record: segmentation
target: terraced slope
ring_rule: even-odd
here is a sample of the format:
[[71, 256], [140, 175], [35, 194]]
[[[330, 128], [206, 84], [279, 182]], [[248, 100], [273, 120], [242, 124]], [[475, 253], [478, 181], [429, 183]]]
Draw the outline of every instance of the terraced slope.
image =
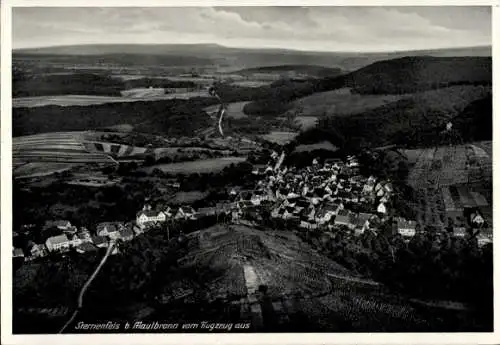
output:
[[[241, 307], [241, 316], [250, 304], [253, 315], [262, 312], [264, 322], [263, 327], [272, 330], [286, 329], [288, 323], [299, 315], [307, 315], [307, 319], [315, 331], [411, 331], [431, 330], [439, 325], [428, 321], [406, 300], [391, 294], [377, 282], [360, 276], [350, 271], [313, 249], [291, 232], [265, 231], [241, 225], [233, 225], [226, 227], [219, 225], [189, 235], [189, 253], [179, 261], [181, 271], [197, 272], [204, 285], [207, 301], [221, 300], [233, 301], [230, 305]], [[174, 308], [182, 308], [178, 304], [161, 312], [161, 317], [169, 318], [179, 312]], [[171, 282], [172, 287], [166, 287], [167, 292], [184, 284], [176, 280]], [[303, 331], [309, 326], [303, 325], [296, 325], [295, 331]], [[262, 290], [262, 286], [266, 287], [265, 297], [259, 294]], [[176, 298], [170, 296], [166, 299]]]

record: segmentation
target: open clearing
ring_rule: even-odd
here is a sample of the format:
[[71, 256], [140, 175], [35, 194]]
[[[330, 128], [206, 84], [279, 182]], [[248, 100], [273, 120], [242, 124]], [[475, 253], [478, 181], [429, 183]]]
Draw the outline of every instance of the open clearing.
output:
[[203, 199], [208, 195], [208, 192], [195, 191], [192, 191], [188, 192], [177, 192], [170, 202], [173, 205], [177, 205], [190, 204]]
[[289, 132], [273, 131], [269, 133], [261, 136], [264, 140], [282, 145], [283, 145], [293, 140], [298, 134], [297, 132]]
[[247, 157], [224, 157], [222, 158], [201, 160], [177, 163], [163, 164], [156, 165], [141, 169], [143, 171], [150, 173], [155, 169], [159, 169], [166, 173], [173, 174], [182, 174], [203, 173], [207, 173], [218, 172], [222, 170], [226, 167], [232, 164], [236, 164], [245, 161]]
[[[250, 102], [233, 102], [235, 103], [230, 103], [226, 105], [226, 109], [225, 116], [237, 119], [242, 118], [244, 118], [248, 116], [243, 111], [244, 106]], [[214, 105], [204, 109], [205, 113], [206, 111], [208, 115], [216, 114], [219, 108], [219, 105]]]
[[109, 103], [147, 101], [177, 99], [187, 99], [195, 97], [208, 97], [208, 93], [205, 91], [187, 92], [181, 93], [162, 94], [157, 91], [146, 89], [145, 90], [142, 95], [138, 90], [135, 94], [130, 94], [130, 97], [97, 96], [85, 95], [67, 95], [45, 96], [24, 97], [12, 98], [12, 104], [13, 108], [24, 107], [40, 107], [49, 105], [66, 106], [88, 106]]
[[313, 116], [296, 116], [295, 119], [296, 120], [300, 123], [301, 127], [302, 130], [306, 130], [312, 128], [316, 126], [318, 122], [318, 118]]
[[252, 87], [256, 88], [269, 85], [273, 82], [272, 81], [268, 81], [250, 80], [245, 80], [243, 81], [236, 81], [231, 83], [230, 85], [232, 85], [242, 87]]
[[308, 151], [321, 150], [336, 151], [339, 149], [331, 143], [327, 141], [321, 141], [323, 142], [312, 144], [303, 144], [296, 147], [295, 150], [297, 152], [304, 152]]
[[132, 98], [145, 98], [156, 97], [165, 95], [165, 89], [163, 88], [136, 88], [132, 89], [126, 90], [120, 92], [123, 97]]

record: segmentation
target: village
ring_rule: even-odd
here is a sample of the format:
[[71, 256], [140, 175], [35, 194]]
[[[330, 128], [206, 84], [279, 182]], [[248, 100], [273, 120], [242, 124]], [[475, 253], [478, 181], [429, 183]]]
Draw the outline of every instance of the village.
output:
[[[212, 216], [225, 220], [229, 219], [233, 224], [262, 225], [267, 226], [281, 224], [288, 230], [303, 232], [320, 232], [327, 235], [339, 231], [349, 236], [359, 236], [369, 231], [374, 234], [399, 235], [407, 242], [420, 231], [424, 231], [424, 227], [415, 220], [402, 218], [390, 204], [395, 192], [391, 180], [379, 180], [374, 176], [365, 177], [360, 174], [360, 164], [356, 156], [349, 156], [344, 160], [337, 158], [328, 158], [321, 162], [316, 157], [310, 166], [300, 168], [283, 166], [286, 154], [273, 151], [269, 162], [264, 165], [255, 165], [252, 173], [255, 183], [255, 189], [243, 189], [238, 186], [227, 187], [227, 200], [218, 203], [214, 206], [195, 209], [188, 205], [177, 207], [152, 207], [149, 201], [138, 211], [134, 220], [127, 222], [105, 222], [97, 224], [95, 232], [91, 232], [85, 227], [78, 228], [66, 220], [47, 220], [42, 230], [54, 235], [47, 238], [43, 244], [30, 241], [27, 249], [13, 248], [13, 256], [28, 261], [46, 256], [50, 253], [63, 253], [73, 249], [82, 254], [104, 248], [117, 241], [129, 241], [152, 228], [170, 224], [194, 221]], [[486, 223], [478, 211], [470, 213], [468, 221], [471, 228], [480, 228]], [[477, 239], [480, 246], [492, 242], [490, 237], [478, 232]], [[466, 237], [462, 228], [453, 229], [454, 237]], [[30, 232], [30, 225], [25, 225], [24, 231]], [[119, 248], [114, 247], [113, 254], [119, 253]]]

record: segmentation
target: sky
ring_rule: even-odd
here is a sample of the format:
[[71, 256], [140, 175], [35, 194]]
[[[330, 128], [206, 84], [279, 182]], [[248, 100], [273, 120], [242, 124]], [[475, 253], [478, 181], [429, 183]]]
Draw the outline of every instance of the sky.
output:
[[135, 44], [176, 44], [213, 43], [231, 47], [256, 48], [281, 48], [317, 51], [354, 51], [361, 52], [411, 50], [491, 45], [491, 7], [485, 7], [335, 7], [268, 7], [163, 7], [159, 8], [87, 7], [23, 7], [13, 8], [12, 45], [14, 49], [79, 44]]

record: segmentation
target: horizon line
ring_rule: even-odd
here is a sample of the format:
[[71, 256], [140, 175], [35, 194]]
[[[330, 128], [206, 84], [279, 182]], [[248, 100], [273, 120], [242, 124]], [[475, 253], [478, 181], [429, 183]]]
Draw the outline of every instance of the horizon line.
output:
[[[54, 48], [73, 47], [96, 46], [156, 46], [197, 46], [215, 46], [232, 49], [255, 50], [274, 50], [293, 51], [307, 53], [329, 53], [352, 54], [366, 54], [389, 53], [418, 52], [433, 50], [469, 49], [474, 48], [493, 48], [493, 44], [487, 44], [468, 46], [455, 46], [430, 48], [410, 50], [405, 49], [399, 50], [387, 50], [373, 51], [369, 50], [363, 51], [356, 51], [310, 50], [297, 49], [291, 48], [269, 47], [262, 47], [258, 48], [246, 47], [230, 46], [217, 43], [85, 43], [81, 44], [56, 45], [44, 46], [39, 46], [18, 48], [12, 49], [12, 53], [17, 51], [37, 49], [47, 49]], [[97, 54], [87, 54], [90, 55], [99, 55]]]

